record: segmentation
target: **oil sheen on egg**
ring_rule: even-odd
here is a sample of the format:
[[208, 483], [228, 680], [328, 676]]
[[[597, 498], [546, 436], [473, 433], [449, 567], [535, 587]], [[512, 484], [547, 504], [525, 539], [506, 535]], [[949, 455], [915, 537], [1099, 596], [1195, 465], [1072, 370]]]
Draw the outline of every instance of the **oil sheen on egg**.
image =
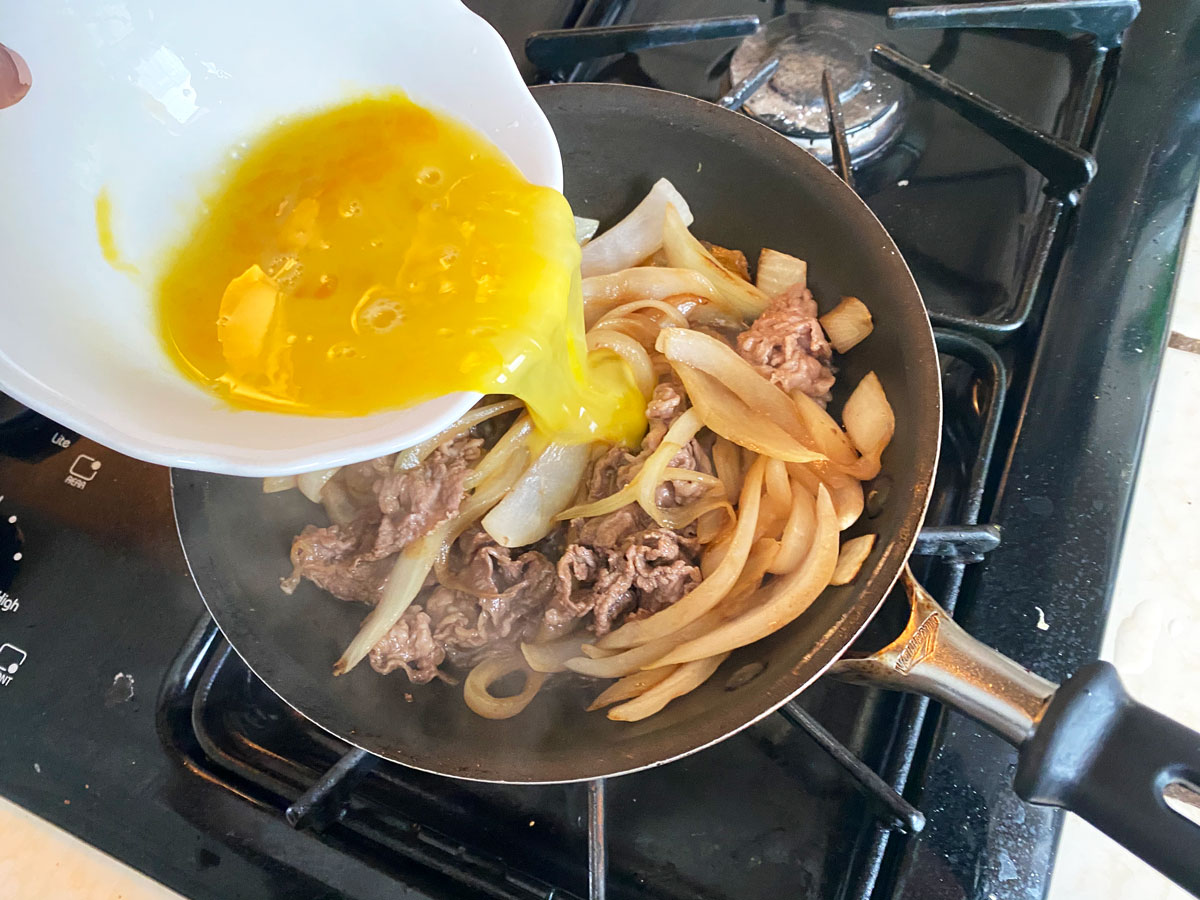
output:
[[166, 350], [184, 372], [238, 407], [308, 415], [355, 416], [404, 407], [458, 390], [512, 394], [524, 400], [544, 435], [567, 443], [596, 439], [635, 442], [644, 428], [643, 401], [624, 362], [608, 351], [586, 352], [578, 284], [580, 256], [570, 207], [560, 192], [530, 184], [491, 142], [467, 126], [398, 96], [368, 98], [284, 123], [247, 145], [207, 202], [204, 218], [170, 258], [156, 294]]

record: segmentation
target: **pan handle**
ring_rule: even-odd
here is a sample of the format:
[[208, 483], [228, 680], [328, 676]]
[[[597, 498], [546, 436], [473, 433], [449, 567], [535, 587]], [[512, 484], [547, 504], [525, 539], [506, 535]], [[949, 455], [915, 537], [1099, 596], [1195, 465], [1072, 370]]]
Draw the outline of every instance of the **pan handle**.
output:
[[1104, 661], [1087, 664], [1059, 688], [965, 633], [905, 568], [902, 581], [912, 608], [907, 626], [895, 641], [872, 655], [843, 657], [829, 671], [842, 680], [924, 694], [981, 722], [1019, 749], [1014, 786], [1019, 796], [1030, 802], [1072, 810], [1194, 895], [1200, 896], [1200, 826], [1166, 804], [1167, 797], [1200, 807], [1200, 734], [1130, 699], [1112, 666]]

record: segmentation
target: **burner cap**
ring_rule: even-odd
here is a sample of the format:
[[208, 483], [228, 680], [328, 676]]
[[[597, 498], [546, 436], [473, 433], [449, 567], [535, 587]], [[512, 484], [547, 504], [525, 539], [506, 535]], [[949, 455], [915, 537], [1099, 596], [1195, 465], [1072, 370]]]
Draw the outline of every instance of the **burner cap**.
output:
[[735, 84], [752, 74], [758, 66], [772, 55], [779, 55], [780, 65], [770, 80], [744, 103], [743, 111], [792, 139], [827, 164], [832, 163], [832, 144], [821, 84], [822, 71], [828, 68], [834, 88], [839, 94], [851, 157], [856, 163], [868, 160], [890, 145], [900, 133], [907, 92], [899, 81], [871, 65], [868, 54], [875, 41], [866, 25], [851, 15], [824, 8], [814, 13], [791, 13], [771, 20], [739, 45], [730, 62], [730, 80]]

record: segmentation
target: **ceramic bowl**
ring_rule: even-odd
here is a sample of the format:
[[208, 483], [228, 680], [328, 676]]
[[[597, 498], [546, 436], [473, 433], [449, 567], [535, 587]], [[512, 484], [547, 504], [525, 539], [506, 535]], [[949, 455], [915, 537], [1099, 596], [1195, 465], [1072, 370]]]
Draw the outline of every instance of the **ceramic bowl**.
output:
[[[24, 57], [32, 74], [32, 88], [23, 100], [0, 114], [0, 390], [55, 420], [125, 454], [155, 463], [239, 475], [288, 474], [369, 458], [421, 441], [446, 426], [475, 403], [476, 395], [459, 393], [403, 410], [353, 418], [309, 417], [234, 409], [180, 374], [160, 346], [151, 296], [164, 257], [202, 213], [202, 196], [244, 142], [282, 118], [373, 93], [400, 89], [415, 101], [463, 119], [497, 144], [533, 183], [562, 189], [561, 161], [553, 132], [522, 81], [506, 45], [490, 26], [455, 0], [364, 0], [348, 5], [319, 0], [210, 0], [204, 3], [125, 2], [96, 4], [71, 1], [27, 4], [0, 20], [0, 39]], [[124, 264], [115, 267], [103, 255], [97, 225], [97, 197], [103, 190], [111, 200], [113, 239]]]

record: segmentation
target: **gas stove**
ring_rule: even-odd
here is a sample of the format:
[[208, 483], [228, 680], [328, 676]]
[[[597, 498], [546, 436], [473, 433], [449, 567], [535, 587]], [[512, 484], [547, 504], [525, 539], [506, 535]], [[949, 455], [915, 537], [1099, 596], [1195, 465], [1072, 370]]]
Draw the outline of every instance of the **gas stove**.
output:
[[[780, 711], [718, 746], [668, 766], [592, 785], [513, 786], [464, 783], [408, 770], [352, 749], [301, 718], [253, 676], [213, 626], [188, 575], [172, 522], [167, 471], [116, 454], [0, 398], [0, 793], [190, 897], [639, 898], [1036, 898], [1044, 895], [1060, 823], [1058, 813], [1021, 804], [1009, 788], [1016, 754], [993, 735], [927, 701], [823, 680]], [[1134, 0], [1061, 0], [888, 8], [872, 2], [805, 3], [746, 0], [476, 0], [470, 4], [505, 36], [529, 83], [583, 79], [648, 84], [741, 108], [837, 168], [889, 228], [913, 270], [935, 323], [946, 401], [943, 452], [916, 573], [968, 630], [1047, 677], [1060, 679], [1097, 651], [1150, 396], [1163, 349], [1176, 250], [1196, 184], [1200, 63], [1187, 50], [1200, 36], [1200, 12], [1182, 0], [1165, 0], [1139, 13]], [[887, 606], [863, 643], [897, 632], [904, 609]], [[1056, 627], [1038, 629], [1040, 606]]]

